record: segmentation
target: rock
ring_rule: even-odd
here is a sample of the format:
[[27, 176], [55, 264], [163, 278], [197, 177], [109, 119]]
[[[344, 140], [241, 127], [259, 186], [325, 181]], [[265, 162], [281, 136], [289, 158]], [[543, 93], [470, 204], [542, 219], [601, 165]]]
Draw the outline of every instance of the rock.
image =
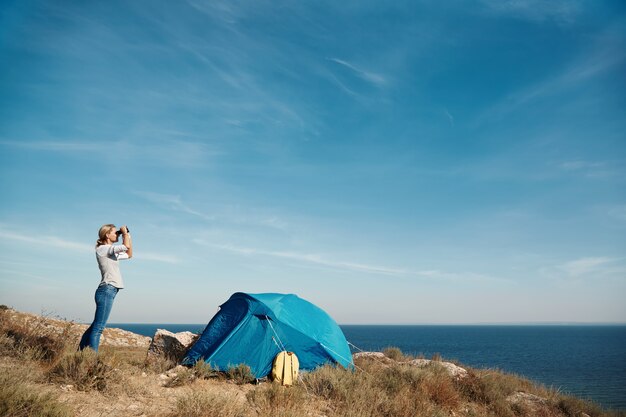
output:
[[522, 405], [527, 408], [534, 413], [548, 405], [547, 399], [539, 396], [532, 394], [519, 391], [509, 395], [506, 399], [506, 401], [512, 404]]
[[355, 353], [352, 358], [364, 358], [362, 357], [368, 358], [385, 359], [389, 359], [381, 352], [358, 352], [360, 353]]
[[360, 352], [353, 355], [353, 359], [366, 358], [375, 360], [387, 366], [396, 362], [392, 359], [388, 357], [382, 352]]
[[411, 366], [424, 367], [434, 363], [445, 368], [449, 373], [452, 376], [458, 379], [464, 378], [468, 375], [467, 370], [452, 363], [440, 361], [434, 361], [426, 359], [416, 359], [406, 362], [398, 362], [388, 357], [383, 352], [360, 352], [353, 355], [353, 359], [364, 358], [370, 358], [378, 361], [385, 365], [398, 364], [406, 364]]
[[153, 337], [148, 350], [148, 357], [163, 356], [174, 361], [179, 362], [184, 356], [189, 348], [199, 336], [188, 331], [184, 332], [175, 333], [159, 328]]
[[182, 365], [179, 365], [165, 372], [166, 376], [171, 378], [173, 377], [177, 377], [180, 372], [182, 372], [186, 371], [187, 368]]
[[117, 347], [147, 347], [150, 343], [151, 339], [149, 337], [140, 335], [124, 330], [116, 328], [106, 328], [103, 333], [105, 342], [101, 342], [101, 344]]
[[448, 372], [452, 376], [458, 379], [466, 378], [467, 374], [467, 370], [454, 364], [450, 362], [438, 361], [434, 361], [426, 359], [416, 359], [411, 361], [407, 362], [409, 365], [421, 367], [427, 366], [433, 363], [440, 366], [444, 367]]

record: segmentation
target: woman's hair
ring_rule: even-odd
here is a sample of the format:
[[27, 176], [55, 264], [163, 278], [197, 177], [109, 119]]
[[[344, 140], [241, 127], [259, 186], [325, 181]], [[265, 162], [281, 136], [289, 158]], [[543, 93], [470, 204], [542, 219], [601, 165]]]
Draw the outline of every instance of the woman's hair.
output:
[[110, 231], [111, 229], [116, 227], [115, 225], [111, 224], [104, 224], [99, 230], [98, 234], [99, 238], [96, 243], [96, 247], [98, 247], [105, 244], [106, 240], [106, 236]]

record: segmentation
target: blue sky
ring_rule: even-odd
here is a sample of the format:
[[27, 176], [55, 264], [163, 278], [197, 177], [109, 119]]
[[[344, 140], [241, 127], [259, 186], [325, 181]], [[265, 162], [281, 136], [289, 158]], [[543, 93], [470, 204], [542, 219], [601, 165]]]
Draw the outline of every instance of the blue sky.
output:
[[134, 240], [135, 259], [122, 265], [126, 287], [117, 298], [110, 322], [207, 322], [232, 292], [292, 292], [317, 304], [343, 323], [626, 322], [626, 5], [620, 1], [463, 1], [353, 2], [187, 1], [80, 2], [3, 1], [0, 23], [0, 302], [25, 311], [49, 313], [80, 321], [92, 320], [93, 293], [100, 279], [92, 249], [101, 223], [129, 224]]

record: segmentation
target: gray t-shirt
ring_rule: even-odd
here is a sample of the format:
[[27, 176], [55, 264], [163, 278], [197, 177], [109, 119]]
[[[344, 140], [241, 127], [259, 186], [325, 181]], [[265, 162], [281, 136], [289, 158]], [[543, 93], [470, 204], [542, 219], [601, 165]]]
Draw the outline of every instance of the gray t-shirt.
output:
[[129, 259], [127, 252], [128, 248], [122, 244], [120, 245], [101, 245], [96, 248], [96, 255], [102, 278], [101, 283], [106, 283], [120, 289], [125, 287], [124, 286], [119, 267], [119, 260], [125, 259]]

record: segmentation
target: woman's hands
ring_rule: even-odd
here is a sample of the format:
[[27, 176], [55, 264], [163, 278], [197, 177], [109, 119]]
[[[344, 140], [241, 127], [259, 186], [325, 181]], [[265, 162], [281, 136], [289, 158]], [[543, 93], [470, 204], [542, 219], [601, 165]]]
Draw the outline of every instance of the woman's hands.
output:
[[132, 258], [132, 241], [128, 229], [126, 225], [124, 225], [120, 227], [120, 231], [122, 232], [123, 242], [122, 242], [124, 246], [128, 249], [126, 253], [127, 253], [129, 259]]

